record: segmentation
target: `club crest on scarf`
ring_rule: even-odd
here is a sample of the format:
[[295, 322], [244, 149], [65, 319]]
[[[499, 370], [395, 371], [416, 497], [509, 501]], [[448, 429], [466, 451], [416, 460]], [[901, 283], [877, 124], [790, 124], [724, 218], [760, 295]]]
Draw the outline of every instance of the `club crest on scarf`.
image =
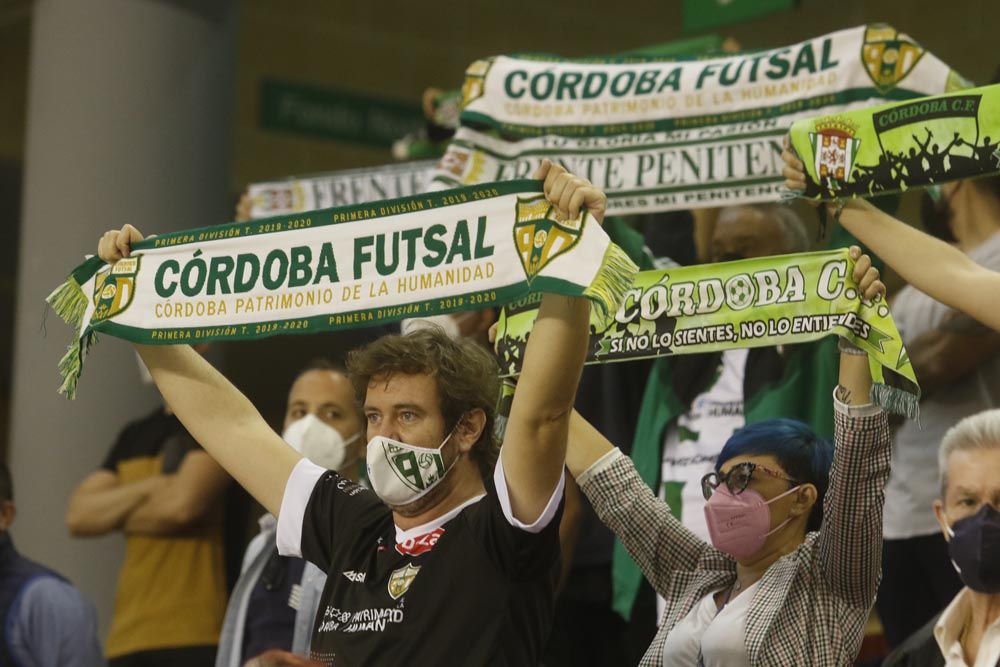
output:
[[516, 220], [513, 231], [515, 244], [529, 283], [546, 266], [555, 258], [571, 249], [579, 240], [583, 227], [584, 213], [573, 220], [561, 221], [557, 219], [555, 208], [542, 196], [528, 198], [519, 198], [517, 203]]
[[299, 183], [293, 183], [286, 186], [278, 186], [255, 193], [253, 197], [253, 207], [262, 211], [293, 211], [302, 210], [306, 198]]
[[437, 168], [448, 172], [457, 178], [461, 179], [471, 153], [466, 149], [451, 144], [448, 148], [439, 163]]
[[409, 563], [403, 567], [393, 571], [390, 576], [388, 583], [388, 594], [395, 600], [397, 600], [408, 591], [420, 570], [422, 566], [415, 566]]
[[141, 256], [135, 256], [120, 260], [113, 266], [103, 271], [96, 276], [93, 298], [95, 309], [93, 317], [94, 321], [110, 318], [126, 310], [133, 300], [135, 292], [135, 279], [139, 269]]
[[477, 183], [482, 180], [482, 175], [485, 165], [484, 156], [481, 151], [467, 148], [451, 143], [436, 168], [440, 171], [446, 172], [460, 183], [464, 184]]
[[889, 26], [869, 26], [866, 30], [861, 55], [866, 70], [879, 92], [885, 93], [891, 90], [909, 74], [926, 51], [905, 34]]
[[483, 96], [485, 89], [485, 78], [492, 64], [492, 59], [484, 59], [473, 62], [467, 69], [465, 75], [465, 79], [462, 88], [462, 106], [467, 106], [470, 102]]
[[816, 131], [810, 134], [815, 160], [815, 169], [821, 183], [835, 181], [843, 183], [849, 180], [861, 140], [855, 137], [858, 128], [856, 124], [844, 118], [835, 116], [822, 118], [816, 121], [815, 127]]

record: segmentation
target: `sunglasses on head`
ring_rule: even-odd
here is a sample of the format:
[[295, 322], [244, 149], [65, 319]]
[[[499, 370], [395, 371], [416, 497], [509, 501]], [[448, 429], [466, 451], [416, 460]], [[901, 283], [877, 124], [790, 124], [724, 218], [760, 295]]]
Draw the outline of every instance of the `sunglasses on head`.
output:
[[743, 462], [733, 466], [727, 473], [710, 472], [701, 479], [701, 485], [704, 498], [708, 500], [720, 484], [725, 483], [732, 495], [738, 495], [746, 490], [752, 480], [755, 470], [761, 470], [772, 477], [786, 481], [792, 484], [798, 484], [797, 480], [788, 477], [780, 472], [752, 462]]

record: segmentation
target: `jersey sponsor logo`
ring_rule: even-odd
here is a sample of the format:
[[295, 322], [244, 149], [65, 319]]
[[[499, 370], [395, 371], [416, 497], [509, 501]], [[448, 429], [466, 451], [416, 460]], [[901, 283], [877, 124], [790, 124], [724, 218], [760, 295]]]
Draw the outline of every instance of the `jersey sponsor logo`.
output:
[[340, 478], [337, 482], [336, 487], [338, 490], [344, 493], [349, 497], [353, 497], [358, 494], [364, 492], [365, 488], [360, 485], [355, 483], [349, 479], [345, 478]]
[[386, 630], [388, 625], [398, 625], [404, 621], [404, 613], [402, 609], [389, 607], [377, 608], [368, 608], [356, 611], [344, 610], [328, 605], [323, 613], [323, 620], [317, 625], [316, 632], [320, 634], [334, 632], [350, 633], [361, 632], [382, 632]]
[[403, 555], [418, 556], [431, 551], [445, 531], [442, 526], [432, 531], [413, 538], [408, 538], [402, 542], [396, 543], [396, 548], [397, 552]]
[[344, 577], [353, 582], [358, 583], [363, 583], [366, 578], [366, 572], [361, 572], [353, 571], [349, 570], [342, 573]]
[[422, 566], [413, 566], [411, 562], [402, 567], [392, 572], [388, 582], [388, 593], [394, 600], [399, 598], [407, 592]]

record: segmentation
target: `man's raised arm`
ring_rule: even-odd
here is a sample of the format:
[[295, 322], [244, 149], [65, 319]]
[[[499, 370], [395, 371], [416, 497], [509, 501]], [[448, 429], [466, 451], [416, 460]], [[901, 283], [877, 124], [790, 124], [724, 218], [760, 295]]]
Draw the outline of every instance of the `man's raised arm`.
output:
[[[157, 346], [135, 345], [166, 402], [187, 430], [217, 462], [272, 514], [278, 514], [288, 477], [301, 456], [273, 431], [248, 399], [244, 396], [222, 375], [189, 346]], [[108, 232], [100, 241], [98, 253], [102, 260], [112, 263], [130, 254], [131, 244], [142, 239], [142, 235], [130, 224], [122, 229]]]
[[[565, 459], [568, 425], [586, 353], [589, 334], [590, 305], [587, 299], [546, 294], [543, 298], [529, 338], [501, 452], [501, 457], [514, 517], [522, 523], [532, 524], [541, 516], [561, 476]], [[556, 210], [570, 220], [584, 208], [601, 224], [606, 206], [606, 196], [588, 181], [574, 176], [545, 159], [534, 177], [544, 179], [544, 193]]]

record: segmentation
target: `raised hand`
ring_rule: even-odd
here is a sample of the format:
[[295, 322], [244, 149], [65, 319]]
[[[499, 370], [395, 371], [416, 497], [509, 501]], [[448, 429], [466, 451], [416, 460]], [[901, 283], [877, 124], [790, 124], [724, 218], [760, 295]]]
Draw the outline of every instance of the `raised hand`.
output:
[[573, 175], [560, 165], [554, 163], [548, 159], [544, 159], [534, 174], [534, 178], [544, 180], [543, 189], [548, 200], [565, 219], [574, 219], [579, 213], [582, 206], [600, 223], [603, 221], [607, 205], [607, 196], [589, 181]]
[[125, 224], [121, 230], [110, 230], [101, 237], [98, 247], [98, 255], [101, 260], [112, 264], [125, 257], [130, 256], [132, 243], [143, 240], [141, 232], [130, 224]]
[[880, 279], [880, 271], [873, 266], [870, 256], [862, 253], [858, 246], [850, 246], [849, 253], [851, 258], [855, 260], [853, 278], [858, 286], [863, 301], [869, 302], [882, 300], [886, 293], [886, 286]]
[[234, 220], [237, 222], [244, 222], [251, 219], [251, 212], [253, 204], [253, 200], [248, 191], [245, 191], [241, 196], [237, 204], [235, 211], [235, 216]]
[[785, 179], [784, 186], [790, 190], [805, 190], [806, 186], [806, 178], [804, 165], [795, 153], [791, 146], [788, 136], [786, 135], [784, 139], [784, 148], [781, 157], [785, 164], [782, 173]]

